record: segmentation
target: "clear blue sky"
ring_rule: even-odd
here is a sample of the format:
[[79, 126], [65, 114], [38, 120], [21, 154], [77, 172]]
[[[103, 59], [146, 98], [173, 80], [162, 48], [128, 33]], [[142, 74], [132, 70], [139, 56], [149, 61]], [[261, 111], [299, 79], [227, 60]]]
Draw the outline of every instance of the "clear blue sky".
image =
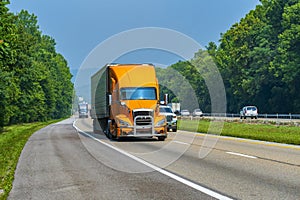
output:
[[[129, 29], [144, 27], [159, 27], [173, 29], [187, 35], [195, 40], [203, 46], [205, 46], [211, 41], [218, 42], [221, 33], [226, 32], [233, 24], [237, 22], [260, 3], [259, 0], [188, 0], [184, 1], [168, 0], [64, 0], [11, 0], [10, 11], [15, 13], [24, 8], [37, 16], [40, 28], [43, 33], [49, 35], [55, 39], [57, 44], [56, 49], [65, 57], [69, 64], [71, 71], [74, 75], [87, 55], [93, 49], [101, 42], [113, 35]], [[166, 56], [163, 62], [170, 64], [175, 61], [170, 57]], [[150, 62], [151, 58], [147, 58], [146, 62]]]

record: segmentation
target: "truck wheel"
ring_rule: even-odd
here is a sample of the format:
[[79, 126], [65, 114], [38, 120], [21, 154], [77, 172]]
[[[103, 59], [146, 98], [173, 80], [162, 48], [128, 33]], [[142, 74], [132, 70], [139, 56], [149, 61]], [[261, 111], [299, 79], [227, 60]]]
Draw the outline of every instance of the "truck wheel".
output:
[[164, 136], [158, 136], [158, 140], [161, 141], [163, 141], [167, 138]]
[[177, 128], [175, 128], [171, 130], [174, 132], [177, 132]]
[[111, 133], [110, 129], [109, 127], [108, 134], [108, 138], [114, 140], [117, 138], [117, 126], [115, 123], [113, 126], [113, 130]]

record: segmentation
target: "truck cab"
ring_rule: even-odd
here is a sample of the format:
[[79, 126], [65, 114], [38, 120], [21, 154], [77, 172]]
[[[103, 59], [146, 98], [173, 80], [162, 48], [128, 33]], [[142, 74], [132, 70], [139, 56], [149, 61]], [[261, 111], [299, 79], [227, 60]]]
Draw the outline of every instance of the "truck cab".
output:
[[88, 103], [84, 102], [78, 104], [78, 108], [79, 118], [88, 118]]

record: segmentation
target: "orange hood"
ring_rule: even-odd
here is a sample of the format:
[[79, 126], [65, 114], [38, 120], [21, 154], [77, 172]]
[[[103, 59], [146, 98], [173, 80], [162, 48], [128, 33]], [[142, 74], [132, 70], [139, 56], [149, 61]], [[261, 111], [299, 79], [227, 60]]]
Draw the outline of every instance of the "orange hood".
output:
[[131, 110], [140, 109], [151, 109], [155, 110], [157, 105], [157, 100], [125, 100], [122, 102], [125, 102], [127, 107]]

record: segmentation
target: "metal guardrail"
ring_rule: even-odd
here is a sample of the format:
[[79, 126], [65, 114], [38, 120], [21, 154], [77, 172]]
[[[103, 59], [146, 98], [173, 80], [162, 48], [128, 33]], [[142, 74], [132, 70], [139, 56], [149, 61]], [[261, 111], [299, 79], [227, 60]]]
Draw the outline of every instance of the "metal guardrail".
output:
[[260, 119], [261, 118], [265, 118], [278, 119], [300, 119], [300, 114], [259, 114]]
[[[259, 118], [274, 119], [300, 119], [300, 114], [259, 114], [258, 116]], [[228, 118], [232, 117], [233, 118], [240, 117], [240, 114], [234, 113], [203, 113], [203, 116], [214, 117], [223, 117]]]
[[[249, 123], [269, 123], [274, 124], [274, 122], [277, 126], [284, 125], [290, 125], [299, 127], [300, 125], [300, 114], [260, 114], [258, 115], [258, 119], [253, 119], [249, 118], [245, 119], [240, 119], [240, 114], [234, 113], [203, 113], [203, 117], [206, 118], [215, 118], [216, 120], [235, 121], [239, 121]], [[195, 120], [203, 118], [199, 116], [195, 116], [189, 115], [191, 116], [178, 116], [179, 119], [186, 119]]]

